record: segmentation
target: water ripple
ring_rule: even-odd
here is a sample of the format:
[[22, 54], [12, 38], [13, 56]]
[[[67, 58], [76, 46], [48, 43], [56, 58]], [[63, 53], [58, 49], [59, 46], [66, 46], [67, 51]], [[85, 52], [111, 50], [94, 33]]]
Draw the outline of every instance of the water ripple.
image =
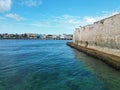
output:
[[90, 57], [67, 46], [66, 43], [68, 41], [60, 40], [31, 40], [0, 40], [0, 90], [91, 90], [119, 90], [120, 86], [120, 81], [119, 77], [120, 73], [111, 68], [99, 60]]

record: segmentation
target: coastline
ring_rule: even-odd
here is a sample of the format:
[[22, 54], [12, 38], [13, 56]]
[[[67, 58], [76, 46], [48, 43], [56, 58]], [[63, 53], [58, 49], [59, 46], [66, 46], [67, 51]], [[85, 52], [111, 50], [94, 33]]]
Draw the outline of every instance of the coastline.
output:
[[102, 61], [106, 63], [108, 65], [116, 69], [116, 70], [120, 70], [120, 60], [119, 62], [120, 58], [119, 56], [117, 56], [110, 54], [105, 53], [97, 50], [88, 48], [81, 46], [79, 46], [75, 44], [72, 42], [67, 42], [66, 44], [71, 47], [78, 50], [79, 51], [86, 53], [86, 54], [95, 58], [97, 58]]
[[64, 40], [62, 41], [66, 40], [67, 41], [68, 40], [72, 40], [70, 39], [0, 39], [1, 40]]

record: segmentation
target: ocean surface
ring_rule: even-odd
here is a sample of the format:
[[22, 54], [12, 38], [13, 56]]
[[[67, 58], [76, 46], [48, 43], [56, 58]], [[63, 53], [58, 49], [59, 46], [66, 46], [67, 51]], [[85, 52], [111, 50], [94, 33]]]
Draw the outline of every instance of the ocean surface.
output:
[[0, 90], [120, 90], [120, 71], [116, 71], [116, 70], [110, 67], [101, 61], [97, 59], [95, 59], [83, 53], [71, 48], [70, 47], [66, 45], [67, 40], [0, 40]]

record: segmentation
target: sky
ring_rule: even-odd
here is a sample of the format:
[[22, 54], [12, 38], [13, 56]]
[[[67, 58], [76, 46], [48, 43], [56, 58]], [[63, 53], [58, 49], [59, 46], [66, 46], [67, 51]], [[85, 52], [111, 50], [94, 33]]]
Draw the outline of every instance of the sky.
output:
[[68, 34], [72, 34], [77, 27], [83, 26], [94, 23], [95, 22], [102, 19], [119, 13], [120, 11], [120, 0], [0, 0], [0, 33], [30, 33], [49, 34], [61, 34], [65, 33]]

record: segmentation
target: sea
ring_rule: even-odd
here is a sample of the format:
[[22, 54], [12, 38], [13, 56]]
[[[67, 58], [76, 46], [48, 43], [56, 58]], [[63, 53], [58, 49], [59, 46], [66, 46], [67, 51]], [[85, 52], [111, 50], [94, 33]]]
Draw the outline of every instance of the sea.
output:
[[93, 58], [68, 46], [67, 47], [66, 42], [73, 42], [69, 40], [0, 40], [0, 90], [120, 90], [120, 71], [118, 71], [105, 64], [105, 63], [98, 59]]

